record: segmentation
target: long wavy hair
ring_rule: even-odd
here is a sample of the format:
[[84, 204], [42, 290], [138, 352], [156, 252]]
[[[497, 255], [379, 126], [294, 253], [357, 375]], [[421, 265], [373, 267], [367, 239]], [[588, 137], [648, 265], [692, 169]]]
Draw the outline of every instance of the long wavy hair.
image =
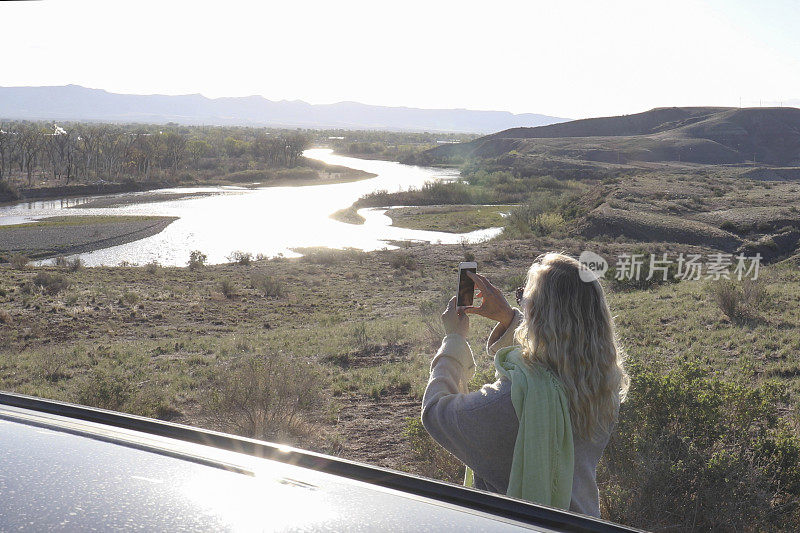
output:
[[625, 398], [629, 384], [629, 378], [624, 368], [624, 353], [617, 340], [612, 317], [602, 288], [596, 277], [573, 258], [559, 253], [549, 253], [538, 257], [529, 270], [522, 301], [524, 319], [515, 332], [516, 341], [522, 346], [524, 359], [532, 364], [540, 364], [555, 374], [562, 384], [568, 397], [573, 431], [584, 438], [594, 438], [611, 431], [617, 419], [620, 404]]

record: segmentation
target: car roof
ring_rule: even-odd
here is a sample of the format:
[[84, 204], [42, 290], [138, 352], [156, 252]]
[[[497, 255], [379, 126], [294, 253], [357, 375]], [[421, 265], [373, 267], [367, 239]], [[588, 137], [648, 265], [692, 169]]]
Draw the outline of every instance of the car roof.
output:
[[[534, 529], [540, 531], [571, 530], [597, 530], [588, 519], [589, 529], [581, 526], [580, 517], [517, 501], [292, 448], [136, 417], [0, 392], [0, 530], [87, 529], [135, 529], [180, 531], [215, 530], [327, 531], [352, 530], [410, 531], [431, 530], [487, 531]], [[451, 490], [481, 496], [479, 503], [505, 499], [508, 506], [474, 505], [446, 496]], [[556, 512], [565, 519], [563, 528], [551, 520], [532, 520], [524, 511], [530, 507], [538, 513]], [[596, 522], [600, 529], [617, 527], [604, 522]], [[174, 438], [183, 432], [194, 440]]]

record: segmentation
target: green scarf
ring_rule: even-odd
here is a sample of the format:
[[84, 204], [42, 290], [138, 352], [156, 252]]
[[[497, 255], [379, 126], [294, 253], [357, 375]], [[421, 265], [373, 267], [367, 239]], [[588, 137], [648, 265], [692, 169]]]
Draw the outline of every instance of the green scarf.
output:
[[[570, 507], [574, 465], [574, 446], [568, 400], [560, 382], [550, 371], [539, 365], [530, 365], [524, 360], [520, 346], [512, 346], [501, 349], [496, 353], [494, 362], [497, 373], [511, 380], [511, 397], [519, 422], [519, 428], [514, 450], [507, 495], [545, 505], [565, 509]], [[474, 481], [472, 470], [467, 467], [465, 485], [472, 486]]]

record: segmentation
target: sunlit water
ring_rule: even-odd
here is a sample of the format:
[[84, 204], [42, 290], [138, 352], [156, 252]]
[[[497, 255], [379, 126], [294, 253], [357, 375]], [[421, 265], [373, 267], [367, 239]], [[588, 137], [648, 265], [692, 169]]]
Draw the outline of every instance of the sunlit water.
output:
[[[396, 191], [420, 186], [427, 181], [452, 178], [456, 171], [405, 165], [394, 162], [367, 160], [336, 155], [327, 149], [311, 149], [303, 153], [306, 157], [377, 174], [375, 178], [348, 183], [297, 187], [272, 187], [252, 190], [230, 187], [164, 189], [170, 192], [211, 192], [215, 195], [160, 202], [142, 203], [109, 208], [71, 208], [89, 199], [54, 200], [24, 203], [0, 208], [0, 224], [11, 224], [55, 215], [159, 215], [180, 217], [159, 234], [126, 244], [82, 254], [81, 258], [89, 265], [143, 264], [154, 261], [164, 265], [185, 265], [192, 250], [200, 250], [208, 255], [208, 263], [223, 263], [233, 251], [238, 250], [268, 256], [297, 255], [293, 248], [319, 246], [338, 248], [352, 247], [369, 251], [392, 247], [387, 241], [416, 240], [437, 243], [457, 243], [463, 240], [474, 242], [484, 240], [497, 234], [500, 229], [492, 228], [461, 234], [404, 229], [392, 226], [383, 209], [363, 209], [358, 212], [367, 219], [364, 225], [347, 224], [328, 218], [331, 213], [349, 206], [362, 195], [379, 190]], [[119, 196], [131, 196], [143, 193], [127, 193]]]

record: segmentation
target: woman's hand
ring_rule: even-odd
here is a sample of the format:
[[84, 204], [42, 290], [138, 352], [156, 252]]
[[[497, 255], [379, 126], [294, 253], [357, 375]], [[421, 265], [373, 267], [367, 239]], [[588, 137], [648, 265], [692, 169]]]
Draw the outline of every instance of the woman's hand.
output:
[[446, 309], [441, 316], [446, 334], [456, 333], [466, 337], [469, 330], [469, 318], [463, 310], [456, 309], [456, 297], [452, 297]]
[[467, 313], [477, 314], [496, 321], [508, 328], [514, 319], [514, 311], [505, 298], [500, 290], [496, 287], [485, 277], [481, 275], [467, 271], [467, 275], [474, 281], [479, 290], [477, 297], [481, 297], [482, 301], [480, 306], [463, 306], [458, 309]]

